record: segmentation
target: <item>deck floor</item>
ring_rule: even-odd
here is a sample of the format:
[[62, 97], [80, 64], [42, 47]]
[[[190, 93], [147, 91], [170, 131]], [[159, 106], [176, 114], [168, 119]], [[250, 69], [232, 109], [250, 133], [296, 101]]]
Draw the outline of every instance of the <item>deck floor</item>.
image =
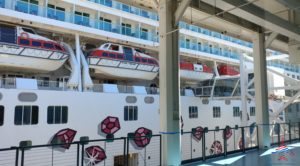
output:
[[187, 166], [219, 166], [223, 165], [238, 166], [299, 166], [300, 164], [300, 143], [293, 143], [295, 144], [286, 145], [286, 148], [280, 149], [276, 149], [279, 147], [275, 147], [268, 150], [255, 150], [249, 151], [245, 153], [240, 153], [232, 155], [230, 155], [225, 158], [226, 157], [221, 157], [214, 159], [207, 160], [204, 162], [197, 162], [184, 165]]

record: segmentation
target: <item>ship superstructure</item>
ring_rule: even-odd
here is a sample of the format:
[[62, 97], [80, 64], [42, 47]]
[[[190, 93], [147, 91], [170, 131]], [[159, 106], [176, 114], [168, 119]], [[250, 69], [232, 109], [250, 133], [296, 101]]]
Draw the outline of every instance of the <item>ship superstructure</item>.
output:
[[[157, 48], [159, 44], [158, 35], [159, 23], [157, 13], [113, 0], [89, 0], [83, 1], [59, 0], [50, 0], [46, 1], [38, 0], [0, 0], [0, 89], [0, 133], [8, 133], [0, 140], [0, 148], [4, 148], [17, 145], [22, 141], [26, 140], [36, 144], [44, 144], [51, 143], [56, 136], [61, 141], [75, 141], [82, 137], [87, 136], [91, 139], [109, 138], [126, 136], [133, 132], [159, 133], [159, 89], [164, 87], [160, 87], [158, 82], [159, 68]], [[181, 103], [182, 131], [190, 131], [195, 127], [223, 128], [228, 125], [233, 126], [242, 124], [241, 111], [241, 88], [247, 88], [247, 125], [255, 124], [255, 109], [253, 85], [252, 43], [229, 36], [221, 32], [212, 31], [205, 28], [180, 21], [180, 53]], [[289, 64], [286, 60], [287, 55], [273, 50], [267, 50], [268, 62], [268, 76], [270, 91], [270, 112], [275, 113], [270, 119], [273, 123], [284, 122], [286, 117], [284, 113], [276, 114], [286, 108], [285, 102], [294, 96], [293, 89], [283, 90], [284, 86], [297, 84], [300, 79], [299, 66]], [[245, 79], [248, 87], [241, 87], [241, 79]], [[106, 159], [108, 165], [114, 163], [114, 157]], [[230, 148], [239, 147], [239, 142], [231, 143]], [[249, 134], [248, 140], [255, 141], [255, 135]], [[69, 134], [68, 139], [61, 139], [65, 132]], [[240, 60], [245, 61], [242, 74]], [[130, 145], [139, 153], [140, 148]], [[155, 156], [148, 161], [155, 163]], [[215, 145], [213, 139], [208, 144]], [[146, 146], [147, 142], [136, 146]], [[150, 152], [149, 156], [158, 155]], [[140, 162], [144, 159], [138, 158]]]

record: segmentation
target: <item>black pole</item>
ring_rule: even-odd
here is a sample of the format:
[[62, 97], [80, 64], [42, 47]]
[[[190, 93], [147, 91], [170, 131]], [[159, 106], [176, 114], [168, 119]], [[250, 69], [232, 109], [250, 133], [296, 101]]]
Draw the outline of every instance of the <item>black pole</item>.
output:
[[259, 130], [258, 132], [259, 128], [257, 124], [256, 127], [257, 131], [256, 129], [257, 135], [257, 145], [259, 148], [259, 134], [258, 136], [259, 132]]
[[79, 162], [80, 164], [79, 159], [80, 155], [79, 157], [80, 149], [80, 145], [81, 144], [77, 143], [77, 166], [79, 166]]
[[203, 132], [202, 143], [202, 157], [204, 162], [206, 158], [205, 149], [206, 151], [205, 144], [205, 133], [207, 132]]
[[288, 130], [289, 128], [289, 141], [290, 145], [292, 141], [291, 138], [291, 123], [290, 122], [288, 123], [289, 127]]
[[81, 166], [84, 166], [84, 143], [81, 143], [81, 149], [82, 147], [81, 152]]
[[245, 138], [244, 127], [241, 128], [242, 136], [242, 145], [243, 153], [245, 153]]
[[160, 139], [160, 166], [162, 165], [162, 137], [163, 136], [159, 135]]
[[24, 148], [21, 148], [21, 166], [24, 166]]
[[278, 122], [277, 126], [278, 136], [278, 146], [280, 146], [280, 124]]
[[126, 151], [127, 149], [126, 158], [126, 166], [130, 165], [129, 164], [129, 137], [127, 137], [127, 147]]
[[[227, 129], [225, 128], [223, 131], [223, 136], [224, 150], [224, 155], [226, 158], [227, 154], [227, 145], [226, 132]], [[230, 129], [229, 128], [229, 130], [230, 130]]]
[[192, 138], [192, 133], [191, 131], [190, 138], [191, 143], [190, 150], [190, 155], [191, 153], [190, 159], [194, 158], [191, 156], [193, 156], [192, 152], [193, 154], [193, 150], [191, 149], [193, 149]]
[[19, 156], [19, 149], [17, 147], [13, 147], [16, 148], [16, 155], [15, 162], [15, 166], [18, 166]]
[[300, 141], [300, 122], [298, 122], [298, 130], [299, 138], [298, 138]]
[[123, 165], [125, 166], [126, 164], [126, 139], [124, 136], [123, 141], [124, 141], [123, 154]]

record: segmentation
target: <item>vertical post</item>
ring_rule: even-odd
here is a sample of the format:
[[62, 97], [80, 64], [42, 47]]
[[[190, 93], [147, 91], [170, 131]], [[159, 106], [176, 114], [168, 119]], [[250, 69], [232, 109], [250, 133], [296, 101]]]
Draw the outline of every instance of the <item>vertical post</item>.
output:
[[84, 166], [84, 143], [81, 143], [81, 149], [82, 147], [81, 152], [81, 166]]
[[[257, 113], [256, 116], [256, 120], [258, 124], [269, 124], [268, 98], [267, 81], [266, 60], [265, 40], [265, 36], [261, 29], [260, 32], [255, 33], [253, 41], [254, 45], [253, 51], [254, 59], [254, 77], [255, 83], [254, 81], [255, 89], [255, 100]], [[260, 149], [267, 148], [271, 147], [270, 146], [269, 126], [267, 125], [262, 125], [262, 128], [259, 133], [259, 139], [261, 140], [259, 146]]]
[[205, 142], [205, 136], [206, 132], [203, 132], [202, 143], [202, 158], [204, 162], [206, 158], [205, 149], [206, 151]]
[[191, 160], [193, 157], [192, 158], [193, 154], [192, 156], [193, 151], [192, 138], [192, 133], [191, 131], [190, 138], [191, 143], [190, 150], [190, 154], [191, 152], [190, 157]]
[[227, 154], [227, 145], [226, 132], [227, 129], [225, 128], [223, 131], [223, 137], [224, 151], [224, 155], [226, 158]]
[[124, 143], [123, 152], [123, 165], [126, 166], [126, 142], [127, 144], [126, 139], [127, 138], [123, 137], [123, 142], [124, 140], [123, 145]]
[[244, 127], [241, 127], [242, 137], [242, 149], [245, 154], [245, 135], [244, 131], [245, 133]]
[[277, 137], [278, 141], [278, 146], [280, 146], [280, 125], [279, 123], [276, 127], [278, 132], [278, 139]]
[[242, 53], [240, 56], [240, 81], [241, 97], [242, 105], [241, 103], [242, 117], [242, 121], [241, 126], [247, 126], [247, 95], [248, 85], [247, 81], [248, 79], [248, 75], [246, 75], [245, 70], [244, 60], [244, 56]]
[[75, 36], [75, 40], [76, 54], [76, 58], [78, 63], [79, 71], [78, 85], [78, 89], [81, 93], [82, 89], [81, 74], [81, 62], [80, 58], [81, 54], [80, 41], [80, 37], [78, 33], [76, 33]]
[[18, 166], [19, 160], [19, 148], [17, 147], [15, 147], [16, 151], [15, 165], [16, 166]]
[[158, 11], [160, 20], [159, 21], [160, 26], [159, 28], [160, 34], [159, 57], [159, 61], [160, 71], [159, 75], [160, 95], [160, 131], [166, 133], [174, 132], [179, 134], [166, 134], [162, 135], [163, 144], [162, 145], [162, 165], [176, 165], [176, 166], [181, 164], [181, 158], [180, 115], [180, 110], [179, 75], [179, 45], [178, 38], [179, 36], [178, 25], [175, 25], [175, 19], [174, 14], [177, 7], [177, 2], [169, 0], [159, 0], [159, 6]]
[[289, 127], [288, 125], [289, 135], [289, 143], [291, 144], [292, 141], [291, 136], [291, 122], [288, 123]]
[[80, 150], [80, 143], [78, 141], [77, 146], [77, 166], [79, 166], [79, 162], [80, 154], [79, 156]]
[[159, 135], [160, 141], [160, 166], [162, 165], [162, 137], [163, 136]]
[[24, 166], [24, 150], [25, 152], [24, 148], [21, 148], [21, 166]]
[[298, 122], [298, 135], [299, 133], [298, 137], [299, 135], [298, 139], [300, 140], [300, 122]]
[[127, 137], [127, 141], [126, 146], [127, 146], [126, 153], [126, 166], [129, 166], [129, 137]]

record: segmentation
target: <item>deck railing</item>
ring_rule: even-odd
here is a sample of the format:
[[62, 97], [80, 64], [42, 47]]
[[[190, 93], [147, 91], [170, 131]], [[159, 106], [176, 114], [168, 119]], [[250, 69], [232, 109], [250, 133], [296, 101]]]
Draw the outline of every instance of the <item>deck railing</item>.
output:
[[[95, 152], [91, 155], [87, 149], [95, 147], [105, 152], [106, 159], [98, 163], [105, 165], [112, 165], [117, 164], [125, 166], [132, 165], [132, 161], [139, 161], [139, 165], [149, 166], [156, 165], [161, 165], [162, 139], [162, 135], [149, 135], [141, 137], [137, 137], [133, 133], [129, 133], [126, 137], [100, 139], [94, 140], [89, 140], [87, 136], [82, 136], [79, 141], [68, 143], [57, 142], [41, 145], [30, 145], [33, 143], [29, 140], [20, 142], [20, 146], [2, 149], [0, 149], [0, 165], [30, 166], [41, 165], [71, 165], [82, 166], [91, 164], [91, 162], [95, 162], [95, 157], [100, 154]], [[196, 161], [203, 161], [211, 158], [220, 157], [239, 152], [245, 153], [247, 151], [253, 149], [258, 149], [259, 139], [259, 134], [258, 130], [266, 126], [274, 130], [274, 124], [265, 124], [261, 125], [251, 124], [253, 125], [240, 127], [236, 125], [232, 127], [228, 126], [221, 128], [209, 129], [205, 127], [196, 127], [189, 131], [182, 131], [177, 134], [181, 134], [182, 164], [185, 164]], [[281, 146], [296, 141], [300, 141], [300, 122], [294, 123], [281, 123], [276, 125], [277, 130], [275, 134], [271, 134], [270, 138], [275, 140], [270, 145]], [[142, 138], [150, 139], [150, 143], [144, 148], [135, 147], [134, 140], [138, 140]], [[66, 145], [69, 145], [69, 148], [65, 149]]]

